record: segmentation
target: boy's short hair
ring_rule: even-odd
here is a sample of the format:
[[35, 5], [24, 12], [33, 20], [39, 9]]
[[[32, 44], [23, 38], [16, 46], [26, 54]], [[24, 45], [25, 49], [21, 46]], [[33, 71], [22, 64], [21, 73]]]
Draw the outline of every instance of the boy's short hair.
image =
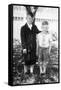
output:
[[29, 12], [27, 12], [27, 15], [29, 15], [33, 18], [34, 17], [33, 13]]
[[44, 21], [43, 20], [42, 25], [48, 25], [49, 24], [48, 21]]

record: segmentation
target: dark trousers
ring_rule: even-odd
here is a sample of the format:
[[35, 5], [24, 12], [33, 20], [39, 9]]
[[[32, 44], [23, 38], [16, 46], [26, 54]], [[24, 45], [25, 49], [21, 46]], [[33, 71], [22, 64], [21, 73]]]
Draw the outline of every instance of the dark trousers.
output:
[[25, 54], [24, 55], [24, 59], [25, 65], [32, 65], [36, 63], [36, 51], [33, 49], [32, 51], [28, 52]]

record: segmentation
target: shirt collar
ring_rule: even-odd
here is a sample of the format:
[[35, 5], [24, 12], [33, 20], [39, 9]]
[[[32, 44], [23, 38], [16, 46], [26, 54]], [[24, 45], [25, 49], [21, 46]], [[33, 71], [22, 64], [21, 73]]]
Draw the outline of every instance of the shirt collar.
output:
[[32, 28], [32, 24], [29, 25], [27, 22], [28, 27], [31, 29]]

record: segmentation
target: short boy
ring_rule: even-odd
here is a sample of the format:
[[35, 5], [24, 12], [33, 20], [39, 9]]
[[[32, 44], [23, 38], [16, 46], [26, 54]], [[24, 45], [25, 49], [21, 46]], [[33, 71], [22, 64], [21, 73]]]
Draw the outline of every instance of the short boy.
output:
[[51, 43], [52, 39], [50, 34], [49, 33], [48, 29], [49, 27], [49, 23], [47, 21], [43, 21], [42, 24], [42, 32], [40, 32], [37, 36], [37, 50], [38, 54], [37, 52], [38, 56], [38, 60], [40, 67], [40, 75], [42, 73], [46, 73], [46, 68], [48, 63], [50, 59], [50, 54], [49, 56], [51, 48]]

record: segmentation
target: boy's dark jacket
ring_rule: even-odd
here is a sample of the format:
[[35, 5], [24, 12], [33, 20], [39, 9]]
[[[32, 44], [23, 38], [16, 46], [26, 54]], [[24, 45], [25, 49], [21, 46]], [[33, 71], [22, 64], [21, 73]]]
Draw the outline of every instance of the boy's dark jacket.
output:
[[27, 55], [26, 53], [25, 57], [26, 55], [25, 60], [26, 58], [25, 63], [28, 64], [34, 64], [36, 60], [35, 61], [36, 55], [36, 33], [37, 35], [40, 31], [37, 29], [36, 25], [33, 24], [31, 30], [30, 29], [27, 24], [27, 22], [21, 29], [21, 41], [23, 49], [27, 49]]

